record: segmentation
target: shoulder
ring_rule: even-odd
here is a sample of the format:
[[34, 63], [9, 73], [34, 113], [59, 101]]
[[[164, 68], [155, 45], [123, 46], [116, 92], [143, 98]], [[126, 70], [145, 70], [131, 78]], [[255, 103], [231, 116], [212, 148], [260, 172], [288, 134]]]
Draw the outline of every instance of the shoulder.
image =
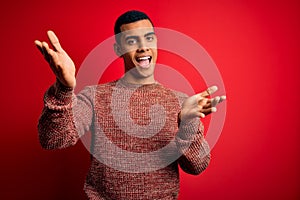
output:
[[96, 91], [101, 93], [103, 92], [105, 93], [109, 91], [114, 87], [116, 86], [117, 80], [116, 80], [114, 81], [113, 81], [105, 83], [100, 84], [93, 86]]
[[85, 87], [79, 92], [77, 96], [82, 96], [93, 97], [98, 94], [102, 94], [109, 93], [116, 84], [116, 81], [111, 81], [113, 82], [102, 83], [104, 84], [90, 85]]
[[180, 91], [175, 90], [167, 87], [161, 84], [160, 84], [163, 89], [164, 87], [164, 90], [171, 92], [176, 97], [180, 103], [181, 105], [185, 99], [188, 98], [188, 95]]

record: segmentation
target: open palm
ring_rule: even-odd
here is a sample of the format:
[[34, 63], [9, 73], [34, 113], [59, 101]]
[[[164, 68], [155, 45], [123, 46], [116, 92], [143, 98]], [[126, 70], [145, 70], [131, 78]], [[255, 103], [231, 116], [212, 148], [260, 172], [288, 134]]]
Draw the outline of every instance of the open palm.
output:
[[70, 57], [68, 55], [62, 48], [57, 37], [53, 31], [48, 31], [47, 34], [50, 42], [53, 48], [52, 50], [47, 43], [47, 42], [36, 40], [35, 43], [37, 47], [43, 55], [45, 59], [49, 64], [56, 77], [64, 86], [68, 87], [75, 88], [76, 84], [75, 73], [76, 69], [74, 63]]

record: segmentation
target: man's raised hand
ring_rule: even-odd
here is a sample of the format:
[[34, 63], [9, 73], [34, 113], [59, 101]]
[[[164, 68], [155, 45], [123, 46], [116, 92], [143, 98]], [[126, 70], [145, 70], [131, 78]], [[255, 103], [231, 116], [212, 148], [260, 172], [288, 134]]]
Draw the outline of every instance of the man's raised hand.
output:
[[217, 111], [216, 105], [226, 99], [226, 96], [217, 96], [213, 98], [208, 98], [210, 95], [217, 91], [218, 88], [215, 86], [211, 86], [213, 87], [210, 87], [206, 90], [198, 94], [192, 96], [186, 99], [183, 103], [182, 108], [180, 113], [180, 117], [181, 121], [188, 121], [196, 117], [200, 118], [204, 118], [207, 115], [213, 112]]
[[48, 44], [44, 41], [42, 42], [38, 40], [35, 40], [35, 43], [40, 52], [42, 53], [45, 59], [49, 64], [52, 70], [56, 76], [57, 80], [65, 86], [68, 87], [75, 88], [76, 84], [75, 73], [76, 69], [74, 64], [72, 60], [68, 55], [62, 48], [57, 37], [52, 30], [47, 32], [48, 38], [49, 40], [53, 48], [53, 49], [50, 48]]

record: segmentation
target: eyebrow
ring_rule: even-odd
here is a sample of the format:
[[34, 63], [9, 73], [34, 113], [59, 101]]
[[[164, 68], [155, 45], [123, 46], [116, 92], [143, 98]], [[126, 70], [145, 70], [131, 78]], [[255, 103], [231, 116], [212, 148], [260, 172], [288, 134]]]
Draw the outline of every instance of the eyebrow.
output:
[[[138, 39], [138, 36], [127, 36], [126, 35], [125, 40], [132, 39]], [[155, 33], [153, 32], [149, 32], [145, 34], [144, 37], [150, 36], [151, 35], [155, 35]]]
[[148, 33], [147, 33], [143, 36], [146, 37], [150, 35], [155, 35], [155, 33], [154, 32], [150, 32]]
[[139, 37], [137, 36], [127, 36], [126, 35], [125, 40], [133, 39], [137, 39]]

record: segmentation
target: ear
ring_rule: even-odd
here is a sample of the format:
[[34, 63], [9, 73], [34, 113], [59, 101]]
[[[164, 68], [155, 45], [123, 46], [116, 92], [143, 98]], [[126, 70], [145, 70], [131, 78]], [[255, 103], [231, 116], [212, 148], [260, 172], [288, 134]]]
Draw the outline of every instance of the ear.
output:
[[122, 51], [120, 45], [118, 43], [114, 43], [114, 50], [117, 56], [122, 57]]

